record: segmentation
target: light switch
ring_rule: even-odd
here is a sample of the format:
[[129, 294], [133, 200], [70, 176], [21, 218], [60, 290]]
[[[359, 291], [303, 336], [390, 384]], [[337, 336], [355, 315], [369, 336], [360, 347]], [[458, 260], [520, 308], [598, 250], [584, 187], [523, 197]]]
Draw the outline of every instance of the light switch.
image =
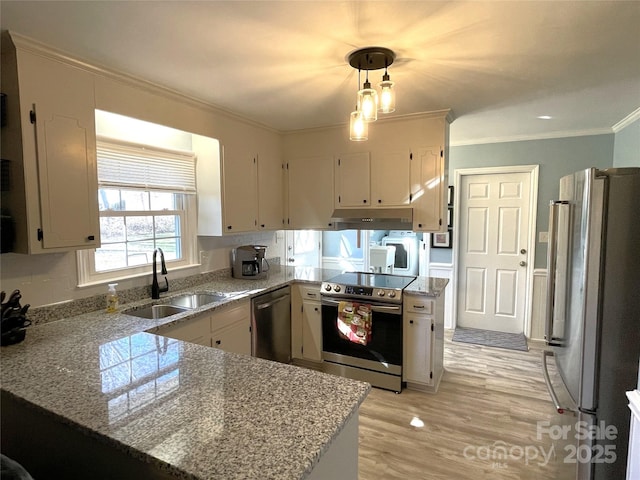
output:
[[539, 232], [539, 243], [548, 243], [548, 232]]

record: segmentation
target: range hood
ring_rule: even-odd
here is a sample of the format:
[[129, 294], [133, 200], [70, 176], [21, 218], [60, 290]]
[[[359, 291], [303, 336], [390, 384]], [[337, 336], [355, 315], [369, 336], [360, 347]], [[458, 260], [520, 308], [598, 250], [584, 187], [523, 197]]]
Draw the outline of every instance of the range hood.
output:
[[336, 209], [332, 215], [331, 220], [336, 230], [354, 229], [377, 230], [412, 230], [413, 226], [413, 210], [410, 206], [403, 208], [398, 208]]

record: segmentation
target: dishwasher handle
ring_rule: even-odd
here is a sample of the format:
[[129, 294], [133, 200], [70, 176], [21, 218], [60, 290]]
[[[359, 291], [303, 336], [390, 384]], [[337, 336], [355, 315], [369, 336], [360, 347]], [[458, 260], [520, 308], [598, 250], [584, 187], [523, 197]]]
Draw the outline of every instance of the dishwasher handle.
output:
[[290, 298], [290, 294], [286, 294], [279, 297], [273, 300], [267, 302], [255, 304], [255, 309], [257, 310], [261, 310], [267, 308], [269, 308], [276, 304], [282, 302], [280, 301], [289, 300]]

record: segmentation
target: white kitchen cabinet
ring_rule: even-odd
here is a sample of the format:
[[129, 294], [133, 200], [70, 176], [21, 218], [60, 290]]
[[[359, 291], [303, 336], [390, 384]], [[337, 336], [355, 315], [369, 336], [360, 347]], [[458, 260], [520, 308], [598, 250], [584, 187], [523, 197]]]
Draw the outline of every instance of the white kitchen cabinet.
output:
[[206, 312], [194, 318], [183, 320], [174, 325], [161, 327], [156, 334], [179, 340], [206, 346], [219, 348], [225, 351], [250, 355], [251, 351], [250, 310], [250, 302], [248, 300], [221, 307], [210, 313]]
[[409, 149], [400, 149], [398, 150], [388, 150], [376, 151], [371, 153], [371, 203], [376, 206], [384, 207], [395, 206], [405, 206], [410, 204], [411, 199], [410, 176], [410, 168], [411, 162]]
[[413, 231], [435, 232], [447, 230], [447, 219], [446, 215], [447, 205], [447, 193], [448, 187], [445, 172], [446, 165], [443, 148], [439, 145], [431, 147], [420, 147], [411, 149], [411, 191], [413, 211]]
[[286, 164], [288, 201], [286, 206], [288, 207], [286, 229], [325, 229], [333, 227], [330, 221], [333, 210], [333, 195], [334, 187], [333, 164], [333, 157], [328, 155], [322, 156], [296, 156], [289, 159]]
[[257, 155], [258, 175], [258, 218], [257, 225], [259, 230], [278, 230], [283, 228], [284, 224], [284, 179], [283, 162], [281, 156], [274, 152], [266, 149]]
[[407, 388], [436, 392], [443, 373], [444, 333], [444, 299], [443, 294], [436, 298], [417, 295], [405, 295], [403, 305], [404, 309], [403, 320], [404, 351], [403, 366], [403, 381], [407, 383]]
[[313, 367], [322, 362], [322, 334], [321, 311], [320, 284], [306, 284], [302, 285], [294, 285], [292, 292], [292, 356], [295, 363]]
[[229, 233], [237, 233], [257, 230], [258, 187], [257, 176], [257, 155], [241, 146], [232, 146], [224, 145], [223, 150], [222, 175], [223, 207], [223, 216], [224, 232]]
[[410, 201], [410, 154], [408, 148], [395, 150], [377, 150], [370, 152], [353, 153], [338, 155], [335, 162], [335, 208], [364, 207], [384, 207], [408, 205]]
[[249, 300], [245, 300], [239, 303], [226, 306], [216, 310], [211, 314], [211, 345], [228, 352], [251, 355], [251, 313]]
[[335, 162], [335, 207], [365, 207], [371, 205], [371, 194], [370, 157], [369, 152], [362, 152], [360, 153], [342, 154], [337, 156]]
[[193, 148], [198, 158], [196, 169], [198, 197], [198, 236], [218, 236], [264, 230], [277, 230], [282, 228], [284, 220], [283, 199], [283, 167], [281, 156], [276, 148], [264, 147], [261, 153], [256, 153], [254, 148], [237, 145], [220, 146], [217, 140], [199, 136], [193, 136]]
[[7, 97], [7, 124], [2, 130], [2, 158], [10, 161], [10, 189], [3, 197], [3, 208], [14, 218], [16, 233], [14, 252], [35, 254], [98, 247], [100, 243], [97, 184], [96, 143], [94, 108], [94, 79], [90, 73], [21, 48], [18, 40], [15, 49], [8, 40], [2, 43], [2, 88]]
[[209, 314], [205, 313], [195, 318], [184, 320], [176, 324], [159, 328], [156, 334], [179, 340], [211, 347], [211, 323]]

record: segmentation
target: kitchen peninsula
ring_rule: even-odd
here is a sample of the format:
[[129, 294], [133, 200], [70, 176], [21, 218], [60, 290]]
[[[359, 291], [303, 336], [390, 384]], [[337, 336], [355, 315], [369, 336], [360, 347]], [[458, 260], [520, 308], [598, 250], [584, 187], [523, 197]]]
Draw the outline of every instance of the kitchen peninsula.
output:
[[[23, 343], [2, 348], [2, 453], [30, 452], [30, 457], [15, 457], [36, 477], [74, 478], [297, 479], [357, 478], [358, 408], [370, 390], [369, 384], [171, 339], [151, 333], [160, 326], [161, 320], [142, 319], [122, 313], [110, 314], [96, 311], [30, 327]], [[198, 286], [198, 290], [244, 289], [246, 293], [209, 306], [210, 310], [291, 281], [322, 281], [322, 273], [283, 268], [262, 282], [224, 280]]]

